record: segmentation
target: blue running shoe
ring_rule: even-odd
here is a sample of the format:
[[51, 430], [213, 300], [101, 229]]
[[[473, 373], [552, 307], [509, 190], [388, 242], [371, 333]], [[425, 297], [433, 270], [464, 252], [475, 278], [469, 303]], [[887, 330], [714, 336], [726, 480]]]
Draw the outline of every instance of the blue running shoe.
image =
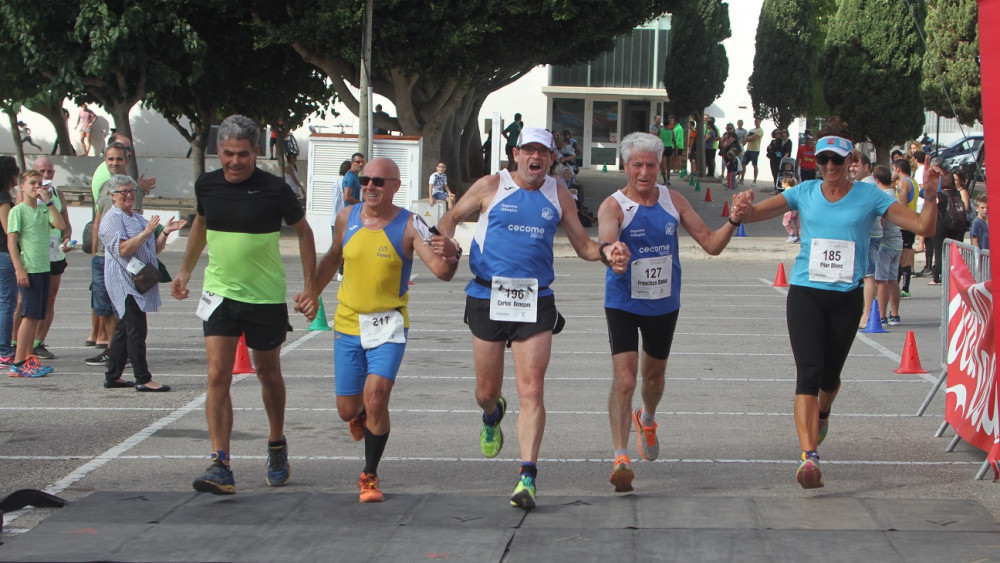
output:
[[266, 475], [266, 480], [268, 485], [274, 487], [286, 485], [289, 480], [291, 472], [290, 466], [288, 462], [288, 453], [287, 440], [283, 437], [280, 446], [268, 446], [268, 455]]
[[221, 495], [236, 494], [235, 482], [233, 472], [227, 467], [213, 454], [212, 458], [213, 462], [206, 471], [205, 473], [195, 478], [193, 483], [193, 487], [196, 491]]

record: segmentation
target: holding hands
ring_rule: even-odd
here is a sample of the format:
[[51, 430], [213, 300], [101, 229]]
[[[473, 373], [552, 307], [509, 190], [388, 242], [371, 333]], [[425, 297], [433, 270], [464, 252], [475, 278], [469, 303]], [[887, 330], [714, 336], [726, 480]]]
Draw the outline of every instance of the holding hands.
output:
[[630, 251], [625, 243], [621, 241], [616, 241], [613, 243], [605, 243], [601, 245], [600, 250], [602, 260], [617, 274], [622, 274], [626, 272], [631, 256]]

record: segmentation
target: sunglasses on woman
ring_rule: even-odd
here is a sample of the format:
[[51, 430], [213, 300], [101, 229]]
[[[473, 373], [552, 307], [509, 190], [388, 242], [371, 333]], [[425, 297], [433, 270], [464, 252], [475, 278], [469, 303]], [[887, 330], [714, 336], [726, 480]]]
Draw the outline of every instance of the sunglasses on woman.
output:
[[819, 165], [825, 165], [830, 162], [838, 166], [843, 165], [845, 161], [845, 157], [836, 154], [832, 154], [828, 152], [824, 152], [816, 155], [816, 160]]

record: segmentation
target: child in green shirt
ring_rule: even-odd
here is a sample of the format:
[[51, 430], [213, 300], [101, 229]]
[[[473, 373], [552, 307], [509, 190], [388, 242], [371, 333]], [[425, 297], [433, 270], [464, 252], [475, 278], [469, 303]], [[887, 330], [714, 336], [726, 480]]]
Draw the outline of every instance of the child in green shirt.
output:
[[[10, 377], [42, 377], [53, 370], [43, 365], [34, 357], [29, 358], [38, 324], [46, 315], [50, 282], [49, 269], [49, 240], [50, 228], [65, 229], [66, 225], [61, 213], [51, 212], [50, 207], [54, 206], [51, 193], [43, 186], [41, 173], [30, 169], [22, 174], [20, 182], [21, 202], [9, 211], [7, 236], [8, 248], [19, 288], [22, 304], [22, 320], [18, 330], [14, 361], [9, 370]], [[38, 205], [38, 200], [42, 201], [43, 205]]]

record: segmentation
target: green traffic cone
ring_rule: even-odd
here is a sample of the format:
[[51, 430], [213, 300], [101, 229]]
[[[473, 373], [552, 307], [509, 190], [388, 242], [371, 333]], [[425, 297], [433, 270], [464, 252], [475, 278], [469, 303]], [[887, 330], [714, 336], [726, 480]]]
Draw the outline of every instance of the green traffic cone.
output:
[[608, 171], [607, 165], [606, 163], [603, 165], [602, 172], [607, 173]]
[[686, 170], [681, 170], [679, 174], [679, 176], [681, 179], [685, 179], [687, 175]]
[[323, 302], [322, 297], [319, 297], [319, 308], [316, 316], [311, 324], [308, 328], [309, 331], [329, 331], [333, 329], [327, 324], [325, 309]]
[[689, 176], [689, 184], [690, 186], [694, 186], [696, 181], [694, 173]]
[[700, 180], [696, 180], [695, 189], [696, 192], [700, 192], [701, 190], [701, 185]]

